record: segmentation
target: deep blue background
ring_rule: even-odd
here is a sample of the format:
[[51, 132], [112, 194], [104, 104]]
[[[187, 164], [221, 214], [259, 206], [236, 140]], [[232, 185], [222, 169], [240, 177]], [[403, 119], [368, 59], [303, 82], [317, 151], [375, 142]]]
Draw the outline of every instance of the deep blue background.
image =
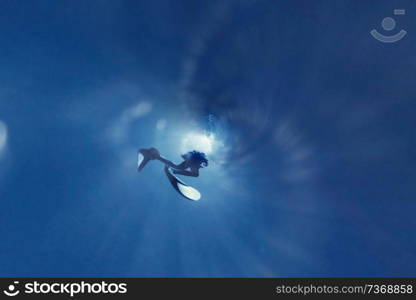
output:
[[[414, 1], [64, 1], [2, 1], [0, 7], [0, 119], [8, 127], [8, 141], [0, 162], [0, 276], [414, 276], [416, 271], [415, 202], [415, 144], [416, 6]], [[155, 145], [169, 158], [179, 159], [181, 134], [205, 126], [203, 119], [212, 113], [221, 121], [223, 157], [201, 172], [200, 178], [190, 180], [203, 194], [202, 201], [194, 203], [181, 198], [171, 189], [156, 162], [139, 174], [135, 170], [136, 148]], [[368, 32], [375, 27], [382, 32], [380, 21], [390, 15], [409, 34], [397, 44], [383, 44], [373, 39]], [[393, 16], [394, 8], [406, 8], [406, 16]], [[166, 121], [166, 128], [159, 130], [154, 127], [160, 118]]]

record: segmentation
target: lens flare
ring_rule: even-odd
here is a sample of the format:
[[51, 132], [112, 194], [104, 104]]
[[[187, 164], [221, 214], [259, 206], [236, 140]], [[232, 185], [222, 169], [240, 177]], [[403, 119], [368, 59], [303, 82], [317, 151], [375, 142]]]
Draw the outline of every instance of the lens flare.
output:
[[193, 150], [195, 150], [203, 152], [207, 154], [212, 154], [215, 148], [215, 137], [213, 134], [209, 135], [202, 134], [196, 133], [188, 133], [182, 138], [181, 147], [181, 152], [185, 153], [186, 152]]

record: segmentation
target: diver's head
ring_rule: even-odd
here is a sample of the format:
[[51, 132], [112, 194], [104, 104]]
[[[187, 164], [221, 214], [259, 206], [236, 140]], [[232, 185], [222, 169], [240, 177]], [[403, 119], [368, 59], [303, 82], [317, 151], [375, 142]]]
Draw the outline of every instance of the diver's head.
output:
[[194, 165], [195, 165], [201, 168], [204, 167], [208, 166], [208, 160], [205, 153], [196, 151], [197, 150], [194, 150], [182, 155], [181, 155], [183, 159]]

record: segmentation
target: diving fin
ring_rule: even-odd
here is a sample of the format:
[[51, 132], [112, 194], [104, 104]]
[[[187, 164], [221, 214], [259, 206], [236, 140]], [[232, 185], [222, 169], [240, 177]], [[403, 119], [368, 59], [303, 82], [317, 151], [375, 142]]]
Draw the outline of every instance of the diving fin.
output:
[[160, 154], [159, 151], [155, 148], [151, 148], [147, 149], [140, 149], [138, 152], [138, 172], [140, 172], [146, 165], [149, 161], [154, 159], [161, 155]]

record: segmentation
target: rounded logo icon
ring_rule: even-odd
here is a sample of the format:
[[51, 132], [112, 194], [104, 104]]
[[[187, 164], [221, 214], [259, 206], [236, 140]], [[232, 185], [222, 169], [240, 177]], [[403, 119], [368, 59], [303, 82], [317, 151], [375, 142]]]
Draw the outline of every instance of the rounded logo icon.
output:
[[[381, 42], [388, 43], [393, 43], [398, 41], [402, 39], [407, 33], [405, 30], [401, 30], [397, 33], [393, 35], [385, 35], [379, 32], [375, 29], [374, 29], [369, 33], [376, 39]], [[386, 17], [382, 20], [381, 25], [382, 27], [386, 32], [394, 30], [396, 27], [396, 22], [393, 18], [389, 17]], [[401, 9], [395, 9], [394, 12], [395, 15], [403, 15], [405, 14], [405, 10]]]
[[5, 295], [13, 297], [14, 296], [18, 295], [20, 292], [20, 291], [16, 289], [16, 285], [20, 282], [16, 281], [14, 283], [9, 285], [7, 290], [5, 290], [3, 291]]

